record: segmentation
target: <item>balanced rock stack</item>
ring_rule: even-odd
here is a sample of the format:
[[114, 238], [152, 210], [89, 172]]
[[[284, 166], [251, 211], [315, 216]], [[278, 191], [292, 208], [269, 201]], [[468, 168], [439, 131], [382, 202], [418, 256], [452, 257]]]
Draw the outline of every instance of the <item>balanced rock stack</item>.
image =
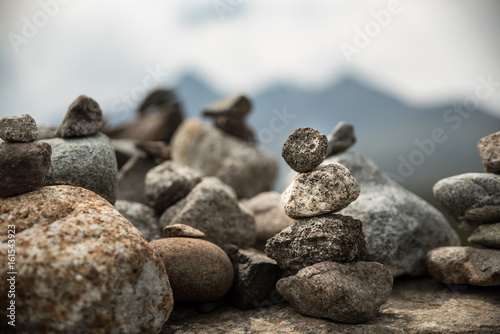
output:
[[467, 241], [486, 248], [462, 247], [443, 247], [435, 249], [429, 252], [427, 258], [428, 270], [433, 277], [445, 283], [460, 284], [467, 284], [483, 286], [500, 286], [500, 132], [496, 132], [479, 140], [478, 145], [480, 156], [486, 173], [467, 173], [446, 178], [437, 182], [433, 189], [435, 196], [445, 210], [451, 215], [458, 220], [460, 228], [467, 232], [472, 232]]
[[7, 197], [22, 194], [30, 191], [42, 185], [49, 170], [51, 162], [52, 147], [46, 143], [34, 142], [37, 138], [37, 126], [35, 121], [28, 113], [21, 116], [11, 116], [0, 119], [0, 138], [6, 142], [0, 143], [0, 197]]
[[375, 316], [392, 291], [393, 278], [391, 272], [381, 264], [374, 262], [363, 262], [367, 252], [366, 243], [361, 221], [335, 213], [345, 208], [360, 195], [360, 184], [343, 165], [336, 163], [321, 165], [327, 153], [328, 143], [326, 136], [311, 128], [299, 128], [288, 138], [283, 147], [282, 156], [292, 169], [299, 173], [282, 195], [282, 202], [286, 215], [299, 220], [267, 241], [265, 250], [267, 255], [276, 261], [280, 267], [294, 275], [279, 280], [276, 286], [278, 291], [302, 314], [348, 323], [357, 323], [367, 321]]

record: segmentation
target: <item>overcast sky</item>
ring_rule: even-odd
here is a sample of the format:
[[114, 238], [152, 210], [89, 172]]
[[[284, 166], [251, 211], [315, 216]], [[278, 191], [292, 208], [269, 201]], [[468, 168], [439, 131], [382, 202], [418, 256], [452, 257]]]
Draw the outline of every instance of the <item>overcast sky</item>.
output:
[[238, 92], [257, 93], [278, 84], [290, 84], [306, 89], [316, 89], [333, 83], [348, 75], [354, 75], [364, 81], [409, 103], [424, 104], [444, 104], [474, 96], [480, 76], [499, 83], [492, 95], [481, 102], [481, 108], [500, 117], [500, 4], [496, 0], [357, 1], [239, 0], [191, 1], [119, 0], [42, 0], [38, 1], [1, 1], [0, 9], [0, 117], [30, 113], [40, 123], [53, 123], [62, 118], [68, 105], [80, 94], [86, 94], [98, 101], [105, 112], [111, 108], [112, 102], [124, 94], [139, 93], [144, 86], [172, 85], [187, 73], [195, 74], [221, 94], [233, 94]]

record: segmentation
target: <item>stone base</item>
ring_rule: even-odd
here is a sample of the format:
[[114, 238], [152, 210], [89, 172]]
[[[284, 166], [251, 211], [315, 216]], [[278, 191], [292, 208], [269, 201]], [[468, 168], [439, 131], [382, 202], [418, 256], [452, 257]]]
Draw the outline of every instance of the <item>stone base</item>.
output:
[[173, 333], [279, 333], [369, 333], [373, 332], [398, 333], [500, 333], [500, 287], [480, 287], [464, 285], [447, 285], [430, 278], [400, 278], [395, 280], [393, 291], [386, 304], [382, 305], [381, 311], [375, 319], [364, 324], [353, 325], [337, 323], [331, 321], [304, 316], [298, 313], [288, 304], [284, 304], [258, 308], [244, 311], [224, 305], [209, 313], [200, 313], [190, 304], [175, 304], [173, 312], [161, 331], [162, 334]]

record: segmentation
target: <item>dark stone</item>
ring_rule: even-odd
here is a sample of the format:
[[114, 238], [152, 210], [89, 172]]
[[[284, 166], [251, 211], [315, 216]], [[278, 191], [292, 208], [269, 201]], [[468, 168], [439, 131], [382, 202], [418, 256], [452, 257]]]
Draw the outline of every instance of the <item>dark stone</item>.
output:
[[149, 202], [146, 196], [145, 189], [145, 178], [148, 172], [153, 168], [158, 165], [153, 159], [146, 157], [138, 157], [136, 156], [127, 161], [127, 162], [120, 170], [118, 174], [118, 191], [117, 198], [121, 200], [125, 200], [149, 205]]
[[161, 230], [159, 226], [158, 219], [155, 214], [153, 208], [141, 203], [134, 202], [122, 200], [116, 200], [115, 205], [116, 209], [130, 222], [137, 228], [145, 239], [149, 242], [155, 240], [160, 239], [162, 236]]
[[102, 112], [97, 102], [90, 98], [84, 95], [81, 95], [70, 105], [64, 119], [56, 131], [56, 136], [61, 138], [80, 137], [95, 135], [101, 128], [103, 124], [103, 119]]
[[320, 132], [312, 128], [306, 128], [302, 127], [297, 129], [288, 137], [283, 146], [281, 155], [290, 167], [297, 172], [307, 172], [312, 170], [322, 163], [325, 158], [327, 152], [328, 142], [327, 137]]
[[135, 143], [136, 147], [147, 153], [150, 157], [165, 161], [171, 159], [171, 150], [169, 146], [165, 142], [161, 141], [139, 141]]
[[220, 100], [210, 105], [203, 110], [203, 115], [212, 117], [225, 116], [242, 117], [247, 115], [250, 111], [252, 106], [250, 100], [246, 96], [242, 95], [237, 95], [232, 97]]
[[243, 117], [223, 116], [225, 115], [216, 117], [214, 121], [214, 125], [226, 133], [241, 139], [252, 143], [256, 142], [256, 138], [254, 132]]
[[0, 119], [0, 138], [8, 142], [19, 143], [36, 141], [37, 137], [37, 125], [34, 119], [28, 114], [25, 114], [21, 116], [8, 116]]
[[344, 122], [339, 122], [336, 126], [328, 136], [328, 147], [326, 157], [343, 152], [355, 144], [356, 140], [354, 132], [354, 128], [351, 124]]

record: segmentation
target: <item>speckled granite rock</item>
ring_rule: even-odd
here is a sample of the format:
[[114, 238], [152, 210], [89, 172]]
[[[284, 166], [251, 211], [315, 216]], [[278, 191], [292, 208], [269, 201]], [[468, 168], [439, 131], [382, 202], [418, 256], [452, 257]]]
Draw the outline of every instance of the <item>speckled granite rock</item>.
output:
[[37, 130], [37, 125], [34, 119], [28, 114], [25, 114], [21, 116], [10, 116], [4, 117], [0, 119], [0, 138], [8, 142], [31, 142], [36, 140], [38, 135]]
[[115, 203], [115, 208], [130, 222], [140, 231], [142, 235], [148, 242], [153, 240], [160, 239], [162, 235], [158, 220], [153, 209], [145, 204], [134, 202], [122, 200], [117, 200]]
[[493, 248], [500, 249], [500, 222], [495, 224], [489, 224], [479, 225], [473, 232], [471, 236], [469, 236], [468, 241], [471, 243], [483, 246], [489, 248]]
[[445, 283], [460, 284], [468, 284], [482, 286], [500, 286], [500, 250], [488, 249], [483, 249], [468, 247], [442, 247], [430, 251], [427, 256], [427, 264], [429, 272], [434, 278]]
[[354, 132], [354, 126], [346, 122], [339, 122], [328, 136], [328, 148], [326, 156], [328, 157], [335, 154], [340, 153], [346, 150], [355, 144], [356, 138]]
[[81, 95], [70, 105], [64, 119], [56, 131], [56, 136], [61, 138], [80, 137], [94, 135], [100, 130], [103, 124], [103, 119], [102, 112], [97, 102], [90, 98], [84, 95]]
[[278, 290], [292, 306], [302, 314], [320, 318], [326, 318], [345, 323], [362, 323], [374, 318], [391, 293], [393, 282], [393, 278], [391, 272], [381, 264], [374, 262], [361, 262], [350, 263], [323, 262], [301, 269], [296, 275], [280, 279], [276, 285]]
[[268, 241], [265, 249], [266, 255], [275, 260], [282, 269], [290, 271], [294, 273], [303, 268], [319, 262], [329, 261], [342, 262], [350, 262], [362, 260], [365, 258], [367, 250], [363, 232], [362, 222], [351, 217], [334, 214], [327, 214], [319, 216], [303, 219], [286, 228]]
[[328, 158], [324, 163], [337, 162], [347, 167], [361, 185], [361, 193], [359, 197], [340, 213], [362, 221], [368, 249], [366, 260], [378, 262], [384, 265], [392, 272], [395, 277], [406, 274], [411, 275], [422, 275], [427, 271], [425, 261], [427, 252], [437, 247], [459, 245], [461, 241], [442, 213], [419, 197], [400, 186], [381, 171], [371, 160], [356, 153], [346, 152]]
[[481, 158], [484, 168], [487, 173], [493, 173], [500, 174], [500, 131], [495, 133], [491, 134], [480, 139], [478, 143], [479, 154]]
[[[0, 200], [0, 255], [7, 260], [7, 225], [15, 225], [16, 235], [16, 307], [19, 311], [16, 315], [16, 331], [30, 333], [157, 333], [168, 318], [173, 306], [172, 293], [164, 266], [134, 226], [121, 216], [115, 208], [99, 196], [85, 189], [67, 186], [54, 186], [41, 188], [29, 193]], [[7, 269], [0, 273], [0, 292], [7, 297]], [[8, 298], [0, 298], [0, 315], [5, 319]], [[1, 327], [6, 325], [2, 320]]]
[[223, 297], [230, 289], [234, 278], [234, 274], [231, 262], [225, 252], [220, 248], [214, 244], [207, 241], [195, 238], [188, 238], [180, 237], [178, 238], [165, 238], [153, 241], [149, 244], [163, 260], [170, 282], [174, 296], [176, 302], [186, 301], [191, 302], [200, 302], [216, 300]]
[[312, 170], [322, 163], [327, 153], [328, 141], [326, 136], [320, 132], [312, 128], [306, 128], [302, 127], [295, 130], [288, 138], [283, 145], [281, 154], [283, 158], [290, 167], [297, 172], [307, 172]]
[[459, 226], [466, 231], [471, 231], [480, 224], [500, 222], [500, 175], [483, 173], [467, 173], [449, 177], [441, 180], [436, 183], [433, 188], [434, 195], [443, 208], [451, 215], [459, 220]]
[[351, 174], [347, 168], [337, 163], [331, 163], [320, 166], [309, 172], [298, 174], [282, 195], [282, 203], [286, 214], [291, 217], [297, 219], [303, 217], [310, 217], [340, 211], [358, 198], [361, 189], [359, 183]]

